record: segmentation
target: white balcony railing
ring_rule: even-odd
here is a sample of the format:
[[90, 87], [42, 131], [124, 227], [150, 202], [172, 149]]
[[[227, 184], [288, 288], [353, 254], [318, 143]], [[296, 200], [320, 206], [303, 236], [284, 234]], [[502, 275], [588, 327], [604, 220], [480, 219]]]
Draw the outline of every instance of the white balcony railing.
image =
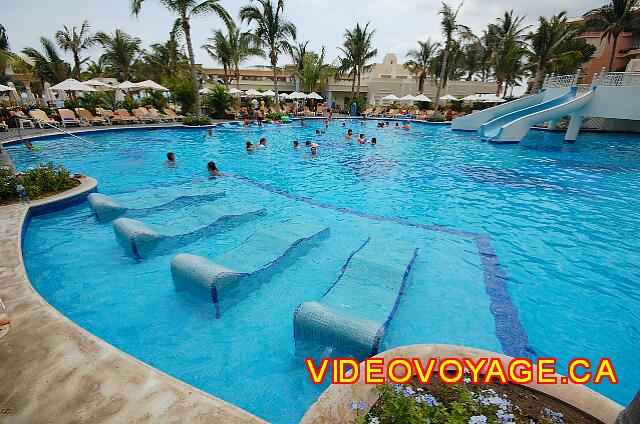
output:
[[640, 86], [640, 72], [612, 72], [608, 73], [602, 73], [598, 75], [594, 78], [594, 85], [599, 86]]
[[564, 88], [571, 87], [577, 84], [578, 76], [579, 78], [579, 73], [575, 73], [577, 74], [554, 76], [556, 75], [547, 76], [544, 81], [543, 88]]

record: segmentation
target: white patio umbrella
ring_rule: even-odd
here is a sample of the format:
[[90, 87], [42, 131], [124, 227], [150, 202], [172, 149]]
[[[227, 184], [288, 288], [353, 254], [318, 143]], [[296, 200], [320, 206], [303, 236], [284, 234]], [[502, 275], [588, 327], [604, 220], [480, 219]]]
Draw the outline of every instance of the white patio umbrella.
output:
[[211, 90], [210, 89], [205, 87], [205, 88], [200, 89], [199, 92], [201, 94], [207, 94], [211, 93]]
[[307, 98], [312, 99], [319, 100], [323, 100], [323, 99], [320, 95], [315, 92], [311, 92], [307, 97]]
[[254, 89], [250, 89], [245, 92], [245, 94], [248, 96], [261, 96], [262, 94], [262, 93]]
[[415, 97], [409, 94], [408, 94], [399, 99], [402, 101], [414, 101], [415, 99]]
[[481, 96], [482, 98], [481, 97], [482, 102], [487, 103], [501, 103], [506, 102], [506, 100], [497, 96], [498, 95], [493, 94], [489, 94], [485, 96]]
[[469, 95], [465, 97], [464, 97], [460, 100], [467, 102], [476, 102], [481, 101], [480, 96], [473, 94], [474, 95]]
[[7, 92], [11, 101], [18, 103], [20, 102], [20, 98], [15, 87], [9, 86], [7, 86], [0, 84], [0, 92]]
[[115, 89], [116, 88], [112, 86], [99, 80], [91, 79], [92, 80], [84, 81], [83, 84], [84, 84], [95, 88], [102, 91], [111, 90]]
[[382, 100], [395, 101], [397, 101], [401, 99], [394, 94], [390, 94], [388, 95], [383, 97]]
[[132, 90], [140, 90], [144, 89], [137, 84], [130, 81], [125, 81], [121, 83], [116, 87], [119, 89], [127, 91]]
[[90, 86], [84, 84], [72, 78], [66, 80], [51, 87], [51, 90], [68, 91], [79, 91], [83, 92], [87, 91], [92, 92], [98, 91], [96, 89]]
[[55, 95], [51, 89], [51, 86], [49, 82], [45, 82], [44, 85], [44, 91], [43, 96], [45, 100], [46, 101], [52, 103], [56, 101], [56, 99]]
[[290, 98], [288, 94], [286, 93], [279, 93], [280, 100], [281, 99], [288, 99]]
[[289, 99], [303, 99], [307, 98], [307, 95], [305, 93], [293, 91], [289, 96], [288, 95]]
[[234, 95], [238, 94], [242, 94], [244, 93], [243, 91], [238, 89], [234, 87], [232, 87], [232, 88], [228, 90], [228, 94]]
[[159, 84], [152, 80], [146, 80], [135, 84], [140, 88], [149, 89], [153, 90], [166, 92], [170, 90], [169, 89]]
[[450, 94], [446, 94], [448, 95], [441, 96], [440, 99], [442, 101], [458, 101], [459, 99], [454, 96]]
[[415, 101], [426, 102], [431, 102], [432, 100], [425, 95], [424, 94], [420, 94], [417, 97], [416, 95], [414, 99]]
[[263, 96], [275, 97], [275, 92], [271, 90], [267, 90], [267, 91], [261, 93], [262, 97]]

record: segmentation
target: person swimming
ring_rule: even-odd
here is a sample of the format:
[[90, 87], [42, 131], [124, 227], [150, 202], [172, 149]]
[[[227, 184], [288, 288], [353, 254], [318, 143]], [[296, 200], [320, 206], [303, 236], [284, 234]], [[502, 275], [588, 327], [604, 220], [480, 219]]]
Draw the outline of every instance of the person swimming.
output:
[[306, 125], [305, 121], [303, 120], [305, 119], [300, 119], [300, 123], [302, 126]]
[[243, 126], [245, 127], [249, 127], [250, 125], [250, 120], [247, 118], [245, 118], [243, 122]]
[[306, 141], [305, 144], [306, 146], [311, 147], [315, 147], [320, 146], [316, 143], [314, 143], [310, 141]]
[[246, 150], [249, 151], [254, 151], [255, 149], [255, 147], [251, 141], [247, 141], [246, 144]]
[[394, 129], [395, 127], [395, 129], [399, 129], [400, 128], [399, 123], [396, 122]]
[[34, 150], [35, 148], [32, 142], [28, 141], [24, 143], [25, 147], [30, 150]]
[[371, 141], [371, 145], [375, 145], [377, 144], [377, 140], [376, 137], [372, 137]]
[[216, 162], [210, 161], [207, 165], [207, 170], [210, 176], [217, 176], [221, 175], [221, 173], [217, 167], [215, 163]]
[[324, 121], [325, 131], [328, 130], [329, 122], [330, 121], [326, 120]]
[[353, 139], [353, 130], [351, 129], [349, 129], [346, 136], [345, 135], [345, 139], [349, 140]]
[[300, 147], [298, 140], [294, 140], [293, 143], [294, 150], [295, 149], [301, 149], [301, 145]]
[[402, 128], [405, 130], [410, 130], [410, 124], [407, 122], [405, 122]]
[[267, 139], [263, 137], [259, 141], [258, 148], [265, 148], [267, 147], [266, 142], [267, 144]]
[[172, 152], [168, 152], [166, 155], [167, 159], [168, 160], [164, 162], [164, 165], [171, 166], [175, 165], [176, 163], [175, 154]]
[[364, 134], [360, 134], [357, 139], [356, 141], [360, 144], [364, 144], [368, 143], [367, 139], [366, 139]]
[[343, 128], [347, 127], [346, 126], [346, 122], [343, 122], [342, 125]]
[[320, 130], [316, 130], [315, 133], [316, 135], [320, 135], [321, 133], [321, 131]]
[[384, 124], [385, 127], [389, 127], [389, 122], [385, 122], [385, 126]]
[[318, 147], [315, 146], [311, 147], [311, 154], [312, 156], [316, 156], [317, 154], [317, 148]]

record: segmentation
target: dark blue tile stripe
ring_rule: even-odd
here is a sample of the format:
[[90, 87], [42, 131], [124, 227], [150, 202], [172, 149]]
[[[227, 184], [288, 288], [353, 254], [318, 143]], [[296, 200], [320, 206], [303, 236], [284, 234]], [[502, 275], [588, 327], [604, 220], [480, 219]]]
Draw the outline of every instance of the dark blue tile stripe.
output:
[[341, 271], [335, 282], [330, 286], [322, 296], [323, 299], [335, 286], [342, 278], [352, 259], [354, 255], [358, 253], [361, 250], [368, 244], [372, 237], [368, 237], [363, 244], [350, 254], [350, 255], [347, 259], [344, 265], [342, 266]]
[[290, 199], [343, 213], [383, 222], [390, 222], [402, 225], [450, 234], [464, 238], [469, 238], [473, 240], [477, 249], [483, 273], [483, 280], [486, 291], [490, 299], [490, 311], [494, 317], [496, 328], [496, 336], [500, 342], [504, 354], [515, 357], [534, 357], [535, 353], [529, 344], [528, 337], [519, 319], [518, 310], [513, 304], [507, 289], [508, 279], [507, 273], [501, 268], [499, 259], [493, 248], [488, 234], [478, 234], [436, 224], [428, 225], [373, 214], [365, 213], [317, 201], [313, 199], [293, 194], [239, 174], [233, 174], [234, 177], [273, 193], [281, 195]]

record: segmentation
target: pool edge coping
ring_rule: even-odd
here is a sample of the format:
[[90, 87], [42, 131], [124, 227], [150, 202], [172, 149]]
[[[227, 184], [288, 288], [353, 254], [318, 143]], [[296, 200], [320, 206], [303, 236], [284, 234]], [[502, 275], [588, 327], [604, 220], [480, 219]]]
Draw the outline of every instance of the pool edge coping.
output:
[[[28, 340], [29, 349], [18, 352], [22, 360], [30, 353], [46, 357], [33, 360], [37, 365], [46, 364], [52, 355], [55, 370], [43, 367], [36, 374], [40, 380], [25, 381], [23, 369], [0, 367], [0, 380], [12, 383], [0, 385], [0, 406], [11, 411], [2, 417], [7, 423], [18, 422], [41, 415], [74, 418], [84, 418], [105, 408], [102, 404], [116, 399], [123, 404], [118, 411], [99, 417], [93, 417], [97, 423], [113, 420], [116, 413], [119, 420], [157, 422], [194, 421], [220, 419], [230, 423], [267, 423], [261, 419], [233, 404], [195, 387], [156, 368], [110, 344], [65, 316], [40, 295], [29, 280], [23, 260], [22, 244], [26, 230], [32, 217], [50, 213], [50, 211], [31, 213], [39, 207], [63, 203], [56, 211], [85, 201], [89, 193], [97, 191], [97, 180], [86, 176], [76, 188], [27, 204], [21, 203], [0, 206], [0, 231], [3, 241], [0, 245], [0, 257], [7, 260], [9, 269], [13, 264], [13, 273], [2, 272], [0, 291], [11, 318], [10, 331], [2, 339], [3, 349], [0, 349], [0, 362], [10, 363], [12, 347]], [[88, 401], [73, 395], [79, 381], [59, 382], [60, 375], [74, 374], [76, 380], [94, 379], [109, 389], [105, 394], [99, 385], [97, 389], [100, 399], [92, 410]], [[56, 330], [53, 339], [32, 337], [42, 328], [34, 329], [32, 324], [21, 326], [29, 313], [35, 313], [47, 328]], [[71, 338], [76, 350], [61, 356], [60, 348]], [[98, 375], [91, 372], [101, 365], [101, 360], [107, 368]], [[32, 393], [41, 389], [47, 394], [40, 399]], [[69, 355], [74, 360], [73, 369], [68, 368]], [[21, 408], [16, 408], [13, 402], [24, 403]], [[59, 407], [67, 408], [61, 413]], [[112, 374], [104, 373], [110, 369]]]
[[[349, 409], [349, 402], [363, 400], [366, 404], [364, 411], [358, 411], [360, 415], [364, 415], [377, 400], [379, 395], [373, 392], [371, 384], [365, 384], [362, 378], [354, 384], [330, 385], [307, 410], [299, 424], [322, 424], [327, 422], [349, 424], [356, 418], [354, 411]], [[625, 407], [585, 386], [569, 383], [565, 385], [559, 384], [554, 385], [530, 383], [524, 385], [531, 389], [545, 394], [593, 416], [606, 424], [614, 424], [618, 415]], [[388, 361], [394, 358], [420, 358], [424, 360], [431, 358], [470, 358], [475, 361], [481, 358], [497, 358], [505, 365], [514, 358], [509, 356], [485, 350], [461, 346], [441, 344], [415, 344], [390, 349], [375, 356], [377, 358], [383, 358]], [[360, 376], [365, 375], [364, 362], [360, 362]]]

